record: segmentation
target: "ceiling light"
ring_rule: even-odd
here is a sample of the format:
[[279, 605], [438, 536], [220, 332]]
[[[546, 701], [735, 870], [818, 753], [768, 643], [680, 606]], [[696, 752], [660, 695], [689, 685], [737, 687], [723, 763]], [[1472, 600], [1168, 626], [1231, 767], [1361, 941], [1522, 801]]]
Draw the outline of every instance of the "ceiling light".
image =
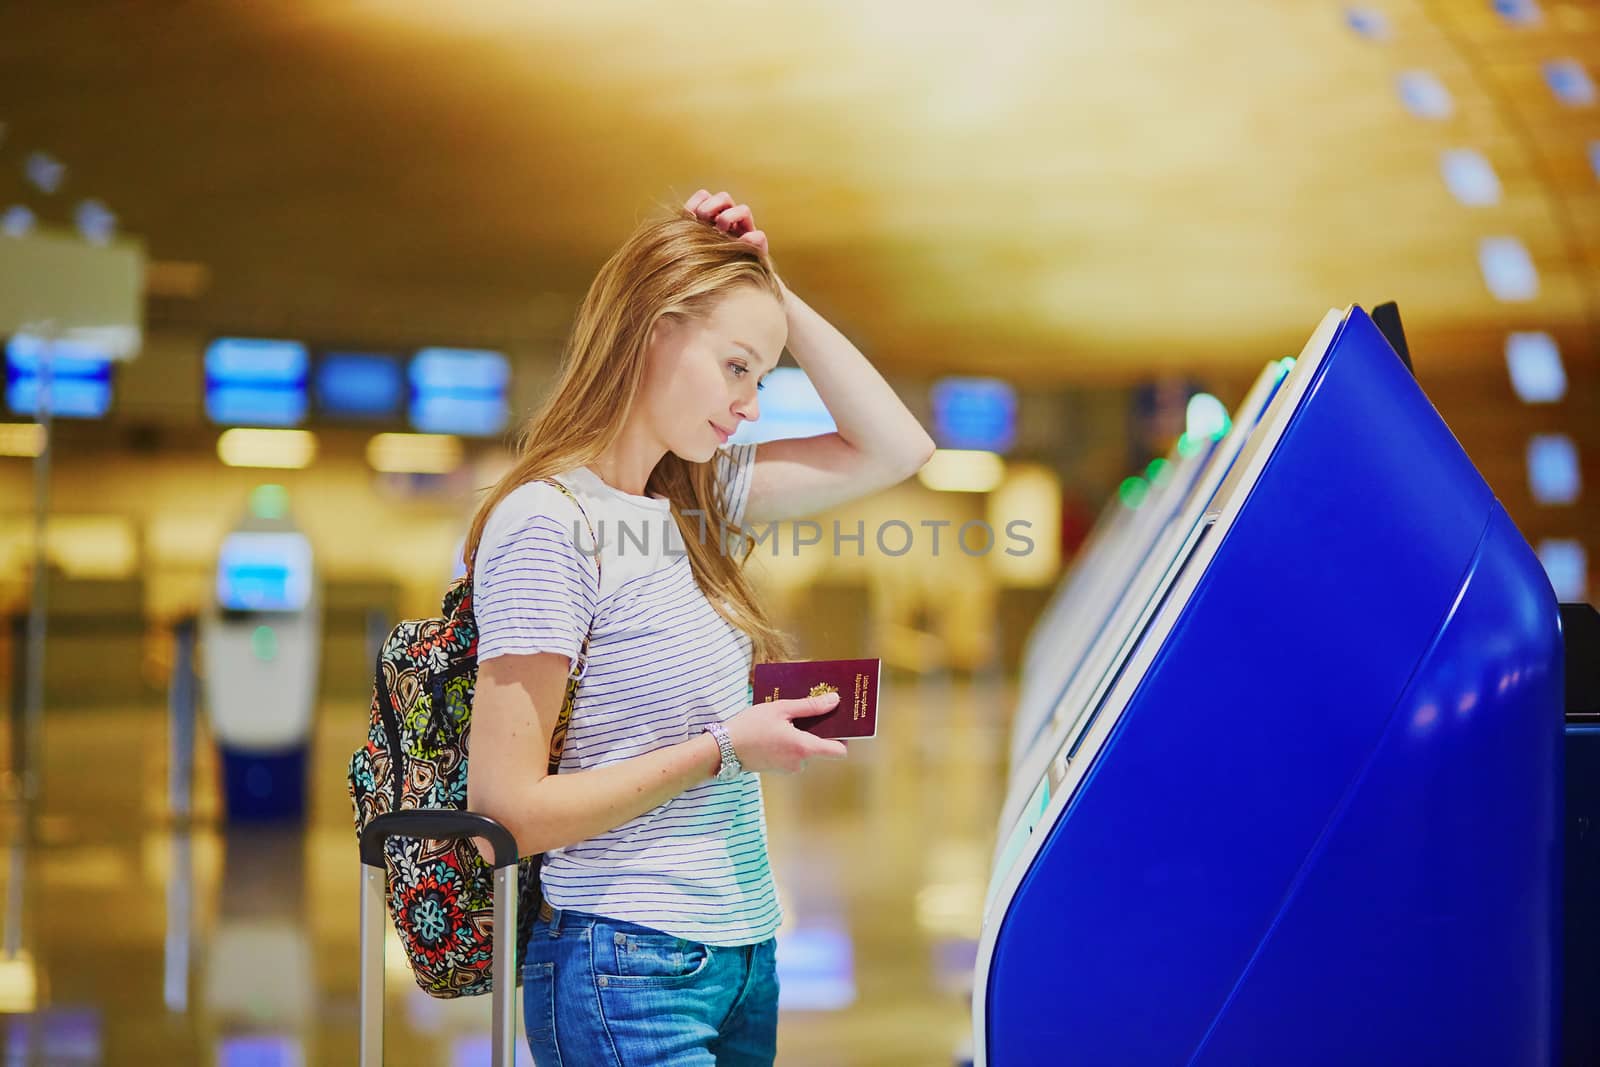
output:
[[1587, 552], [1584, 545], [1576, 539], [1545, 539], [1538, 544], [1537, 553], [1558, 598], [1561, 602], [1578, 602], [1588, 600]]
[[382, 433], [371, 438], [366, 449], [367, 462], [378, 472], [395, 473], [445, 474], [456, 469], [462, 461], [463, 451], [460, 438], [449, 435], [397, 433]]
[[1588, 107], [1595, 104], [1596, 92], [1594, 84], [1583, 65], [1574, 59], [1547, 60], [1543, 65], [1545, 79], [1552, 92], [1561, 103], [1571, 107]]
[[1508, 335], [1506, 346], [1506, 358], [1513, 387], [1519, 398], [1528, 403], [1552, 403], [1562, 400], [1567, 390], [1567, 381], [1556, 341], [1550, 334], [1542, 332], [1514, 332]]
[[1453, 100], [1451, 94], [1431, 71], [1407, 71], [1400, 75], [1397, 84], [1400, 97], [1405, 107], [1416, 117], [1431, 120], [1448, 119], [1453, 113]]
[[233, 428], [220, 435], [217, 446], [218, 456], [228, 466], [286, 469], [299, 469], [307, 467], [315, 457], [317, 446], [316, 436], [309, 431], [293, 430]]
[[1498, 204], [1501, 198], [1501, 185], [1492, 166], [1480, 152], [1472, 149], [1456, 149], [1444, 152], [1441, 158], [1441, 170], [1447, 187], [1459, 202], [1468, 206], [1486, 206]]
[[1517, 237], [1502, 236], [1482, 238], [1479, 248], [1479, 265], [1486, 284], [1492, 294], [1503, 302], [1522, 302], [1534, 299], [1539, 291], [1538, 273], [1524, 244]]
[[919, 480], [929, 489], [950, 492], [988, 492], [1000, 484], [1004, 477], [1005, 467], [1003, 459], [994, 452], [975, 450], [938, 449], [918, 473]]
[[0, 456], [30, 458], [39, 456], [43, 451], [45, 443], [45, 434], [43, 426], [37, 423], [2, 423], [0, 427]]
[[1571, 504], [1579, 497], [1581, 483], [1581, 475], [1577, 451], [1572, 438], [1562, 434], [1536, 435], [1530, 439], [1527, 449], [1528, 478], [1533, 499], [1540, 504], [1555, 505]]

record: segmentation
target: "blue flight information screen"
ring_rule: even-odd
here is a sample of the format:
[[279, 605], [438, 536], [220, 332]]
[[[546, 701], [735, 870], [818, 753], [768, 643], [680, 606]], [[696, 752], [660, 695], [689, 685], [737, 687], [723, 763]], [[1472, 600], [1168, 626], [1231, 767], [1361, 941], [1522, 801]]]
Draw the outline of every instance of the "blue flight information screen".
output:
[[283, 427], [297, 425], [306, 419], [309, 354], [305, 344], [289, 340], [224, 337], [212, 341], [205, 353], [205, 404], [207, 416], [215, 423], [226, 425]]
[[220, 552], [217, 572], [216, 593], [219, 606], [228, 611], [293, 612], [304, 610], [309, 602], [312, 583], [312, 553], [308, 539], [301, 533], [285, 531], [237, 531], [226, 536]]
[[66, 341], [48, 342], [34, 335], [18, 334], [8, 338], [6, 348], [5, 403], [12, 413], [24, 415], [39, 415], [44, 359], [49, 356], [49, 410], [52, 415], [65, 418], [100, 419], [108, 413], [112, 398], [111, 358], [93, 347]]
[[406, 398], [405, 379], [401, 360], [397, 355], [375, 352], [327, 351], [321, 353], [315, 363], [313, 395], [318, 413], [329, 418], [376, 422], [398, 420], [402, 414]]
[[501, 432], [509, 420], [508, 387], [510, 376], [509, 361], [503, 353], [493, 351], [434, 347], [419, 350], [412, 359], [409, 371], [410, 397], [409, 421], [416, 430], [426, 433], [454, 434], [466, 436], [488, 436]]
[[931, 397], [936, 439], [943, 448], [985, 450], [1004, 453], [1014, 445], [1016, 433], [1017, 403], [1014, 389], [1007, 383], [998, 379], [953, 377], [942, 379], [932, 387]]

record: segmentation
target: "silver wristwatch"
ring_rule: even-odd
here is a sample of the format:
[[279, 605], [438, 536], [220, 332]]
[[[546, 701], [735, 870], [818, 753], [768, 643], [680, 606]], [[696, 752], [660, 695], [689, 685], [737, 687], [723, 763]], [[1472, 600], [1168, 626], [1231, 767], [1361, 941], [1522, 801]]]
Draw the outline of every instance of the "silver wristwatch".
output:
[[743, 769], [726, 728], [722, 722], [714, 722], [707, 727], [707, 731], [716, 739], [721, 753], [721, 764], [715, 780], [724, 782], [733, 780], [742, 773]]

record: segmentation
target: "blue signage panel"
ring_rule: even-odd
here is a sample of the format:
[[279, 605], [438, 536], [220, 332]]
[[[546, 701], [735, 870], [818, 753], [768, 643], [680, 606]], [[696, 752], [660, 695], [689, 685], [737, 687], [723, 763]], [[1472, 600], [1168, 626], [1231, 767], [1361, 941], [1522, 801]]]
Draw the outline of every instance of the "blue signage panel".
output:
[[410, 390], [410, 422], [417, 431], [472, 436], [489, 436], [503, 431], [509, 419], [508, 390], [510, 374], [509, 361], [503, 353], [483, 350], [432, 347], [419, 350], [412, 360], [409, 372]]
[[218, 562], [216, 592], [219, 606], [227, 610], [271, 612], [303, 611], [309, 601], [312, 577], [312, 556], [310, 544], [304, 534], [294, 532], [260, 531], [240, 531], [229, 534], [224, 540]]
[[331, 351], [319, 355], [314, 372], [314, 397], [318, 414], [336, 419], [383, 421], [400, 418], [405, 398], [405, 382], [400, 359], [394, 355], [382, 353]]
[[294, 426], [305, 420], [309, 358], [306, 346], [297, 341], [227, 337], [214, 340], [205, 351], [205, 403], [207, 416], [214, 422], [226, 425], [263, 426]]
[[40, 374], [48, 350], [50, 372], [49, 409], [53, 416], [96, 420], [108, 414], [112, 397], [111, 358], [103, 352], [82, 344], [64, 341], [48, 342], [33, 335], [17, 334], [8, 339], [6, 346], [6, 372], [5, 387], [6, 405], [14, 414], [39, 415], [42, 378]]
[[934, 383], [931, 393], [935, 437], [939, 445], [944, 448], [985, 450], [1004, 453], [1014, 445], [1016, 430], [1016, 398], [1014, 389], [1007, 382], [990, 378], [950, 377]]

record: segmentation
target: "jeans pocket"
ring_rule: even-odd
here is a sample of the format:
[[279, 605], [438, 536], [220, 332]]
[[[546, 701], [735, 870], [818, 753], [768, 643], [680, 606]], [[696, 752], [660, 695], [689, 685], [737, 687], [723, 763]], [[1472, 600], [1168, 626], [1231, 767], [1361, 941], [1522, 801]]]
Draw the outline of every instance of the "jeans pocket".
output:
[[630, 988], [662, 988], [691, 983], [709, 967], [713, 953], [708, 946], [659, 931], [651, 931], [631, 924], [623, 925], [601, 924], [596, 926], [595, 937], [604, 941], [596, 946], [594, 962], [596, 978], [602, 984]]
[[554, 1038], [555, 1016], [555, 993], [554, 962], [529, 959], [523, 969], [523, 1001], [524, 1027], [530, 1050], [538, 1067], [559, 1067], [560, 1061]]

